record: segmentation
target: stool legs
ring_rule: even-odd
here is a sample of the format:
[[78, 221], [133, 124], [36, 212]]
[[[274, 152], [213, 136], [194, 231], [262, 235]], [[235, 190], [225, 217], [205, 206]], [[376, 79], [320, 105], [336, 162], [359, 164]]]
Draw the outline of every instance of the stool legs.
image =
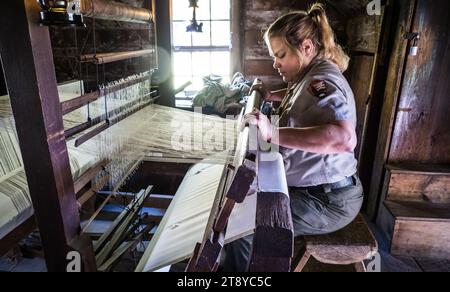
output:
[[295, 262], [294, 263], [294, 267], [295, 267], [293, 271], [296, 272], [300, 272], [303, 270], [311, 256], [311, 255], [307, 250], [305, 246], [303, 247], [302, 247], [298, 254]]
[[356, 272], [360, 273], [364, 273], [367, 272], [366, 268], [364, 264], [364, 262], [358, 262], [360, 263], [355, 263], [354, 265]]

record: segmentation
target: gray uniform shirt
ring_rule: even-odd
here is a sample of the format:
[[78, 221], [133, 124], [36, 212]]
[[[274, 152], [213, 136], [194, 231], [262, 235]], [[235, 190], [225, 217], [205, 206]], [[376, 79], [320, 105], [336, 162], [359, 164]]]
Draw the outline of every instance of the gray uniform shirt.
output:
[[[352, 121], [356, 128], [356, 110], [354, 96], [348, 83], [336, 65], [329, 61], [315, 59], [310, 65], [300, 80], [291, 86], [281, 106], [278, 111], [280, 127], [288, 127], [299, 128], [319, 126], [327, 124], [331, 122], [347, 120]], [[357, 162], [354, 153], [345, 153], [325, 155], [280, 147], [280, 151], [284, 159], [288, 185], [295, 187], [305, 187], [337, 182], [355, 174], [357, 170]]]

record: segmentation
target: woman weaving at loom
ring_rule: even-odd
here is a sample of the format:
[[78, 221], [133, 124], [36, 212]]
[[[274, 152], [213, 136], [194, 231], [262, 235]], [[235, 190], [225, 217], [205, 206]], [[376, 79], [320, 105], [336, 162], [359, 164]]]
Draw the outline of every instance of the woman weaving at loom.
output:
[[[280, 117], [279, 128], [272, 125], [268, 118], [257, 110], [245, 118], [245, 124], [257, 125], [262, 138], [280, 145], [280, 150], [284, 160], [291, 201], [291, 207], [295, 236], [326, 234], [339, 230], [348, 225], [359, 213], [363, 200], [363, 190], [356, 173], [357, 162], [353, 151], [356, 146], [356, 113], [354, 97], [351, 88], [342, 74], [348, 67], [349, 58], [336, 43], [323, 6], [315, 3], [308, 12], [292, 12], [278, 19], [266, 32], [265, 37], [271, 55], [274, 59], [274, 68], [278, 70], [284, 81], [289, 83], [289, 87], [282, 97], [279, 92], [270, 93], [263, 85], [252, 89], [261, 93], [266, 101], [283, 101], [276, 114]], [[245, 271], [250, 257], [253, 235], [227, 245], [227, 255], [224, 266], [224, 271]]]

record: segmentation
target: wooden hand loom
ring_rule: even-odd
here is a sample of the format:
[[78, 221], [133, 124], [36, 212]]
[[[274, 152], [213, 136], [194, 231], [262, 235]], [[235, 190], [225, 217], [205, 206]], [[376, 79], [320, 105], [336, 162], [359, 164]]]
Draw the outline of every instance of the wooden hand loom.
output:
[[[215, 165], [205, 162], [195, 166], [188, 174], [179, 189], [171, 206], [137, 268], [136, 271], [155, 271], [183, 260], [190, 259], [186, 272], [212, 272], [217, 271], [222, 250], [225, 244], [255, 232], [253, 256], [249, 269], [256, 272], [290, 271], [294, 240], [288, 192], [283, 162], [280, 153], [257, 152], [256, 156], [249, 152], [249, 129], [245, 128], [239, 137], [234, 161], [232, 165]], [[244, 114], [250, 113], [257, 104], [260, 98], [256, 92], [249, 99]], [[211, 182], [207, 187], [203, 187], [203, 181]], [[251, 188], [257, 182], [258, 191]]]

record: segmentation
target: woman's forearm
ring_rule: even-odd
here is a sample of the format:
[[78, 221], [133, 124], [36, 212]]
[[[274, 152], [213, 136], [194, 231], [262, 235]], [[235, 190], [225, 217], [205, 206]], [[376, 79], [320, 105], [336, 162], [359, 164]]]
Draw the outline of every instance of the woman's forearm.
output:
[[300, 150], [307, 152], [322, 154], [331, 154], [352, 152], [356, 146], [356, 135], [344, 126], [335, 124], [326, 124], [328, 125], [308, 128], [284, 128], [274, 129], [272, 140], [272, 142], [276, 143], [286, 148]]

